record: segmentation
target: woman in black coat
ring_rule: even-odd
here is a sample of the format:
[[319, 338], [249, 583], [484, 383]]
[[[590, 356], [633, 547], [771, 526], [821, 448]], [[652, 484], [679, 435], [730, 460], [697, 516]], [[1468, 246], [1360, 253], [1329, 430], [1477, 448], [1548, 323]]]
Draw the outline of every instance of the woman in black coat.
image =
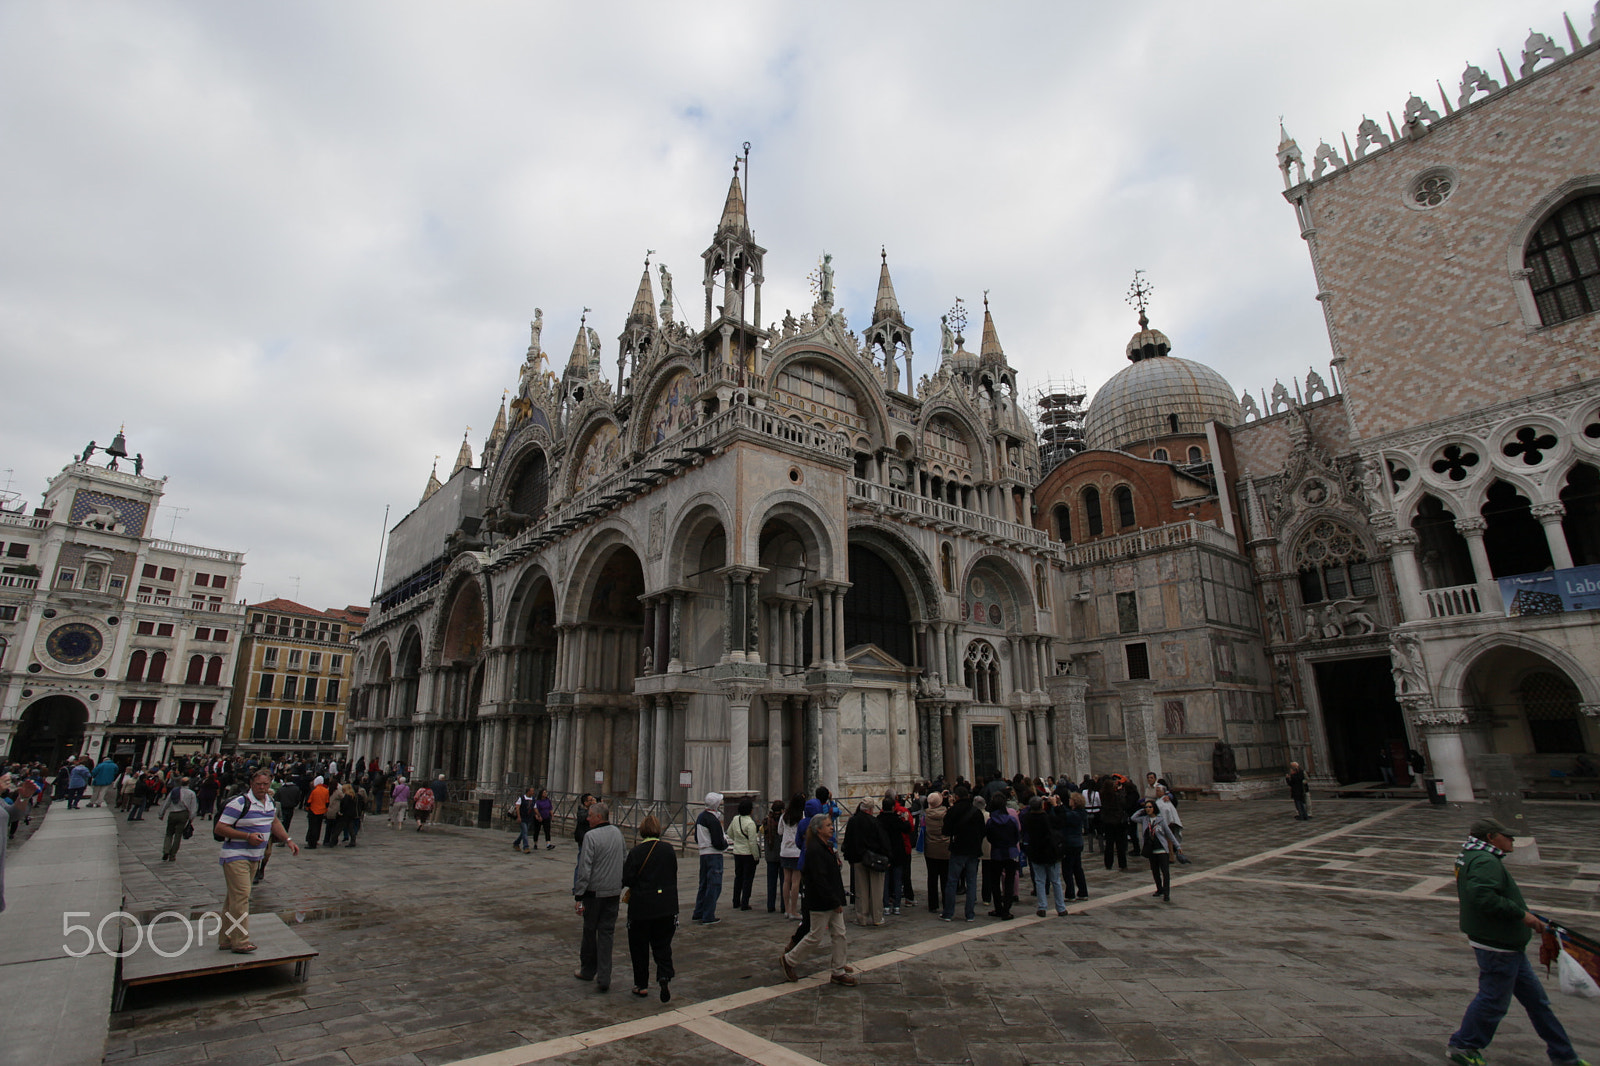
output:
[[877, 818], [879, 811], [877, 801], [869, 797], [859, 803], [856, 813], [847, 821], [842, 847], [843, 859], [852, 865], [855, 900], [855, 922], [863, 926], [885, 925], [883, 914], [883, 895], [887, 866], [874, 870], [866, 859], [869, 852], [893, 862], [890, 842]]
[[647, 816], [640, 826], [639, 842], [625, 859], [621, 883], [628, 894], [628, 940], [634, 973], [634, 996], [648, 996], [650, 955], [654, 954], [661, 1003], [670, 1000], [669, 982], [675, 976], [671, 948], [679, 913], [675, 852], [671, 845], [661, 845], [661, 824], [655, 816]]

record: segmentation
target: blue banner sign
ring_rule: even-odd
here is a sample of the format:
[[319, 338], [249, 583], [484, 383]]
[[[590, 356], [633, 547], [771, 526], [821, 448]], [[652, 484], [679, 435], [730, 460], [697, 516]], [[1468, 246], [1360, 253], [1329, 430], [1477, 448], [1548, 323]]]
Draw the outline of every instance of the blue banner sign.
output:
[[1520, 575], [1498, 579], [1499, 585], [1507, 616], [1548, 615], [1566, 612], [1600, 609], [1600, 564], [1582, 567]]

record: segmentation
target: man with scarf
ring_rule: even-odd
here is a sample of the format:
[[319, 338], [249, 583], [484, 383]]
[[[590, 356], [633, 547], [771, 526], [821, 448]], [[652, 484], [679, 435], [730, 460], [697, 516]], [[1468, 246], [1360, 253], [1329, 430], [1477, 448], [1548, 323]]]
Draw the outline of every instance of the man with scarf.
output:
[[1514, 835], [1502, 823], [1487, 817], [1474, 823], [1454, 863], [1459, 905], [1459, 927], [1473, 947], [1479, 970], [1479, 987], [1447, 1049], [1447, 1060], [1460, 1066], [1484, 1066], [1483, 1050], [1490, 1043], [1514, 996], [1523, 1005], [1536, 1032], [1545, 1042], [1553, 1066], [1588, 1066], [1575, 1053], [1565, 1030], [1554, 1014], [1546, 994], [1524, 951], [1533, 931], [1543, 931], [1544, 923], [1528, 910], [1513, 876], [1504, 868], [1503, 857], [1514, 849]]
[[722, 887], [724, 860], [723, 855], [730, 847], [721, 822], [722, 793], [708, 792], [705, 798], [705, 807], [695, 822], [695, 837], [700, 859], [698, 888], [691, 920], [704, 925], [716, 924], [720, 921], [715, 914], [715, 909]]

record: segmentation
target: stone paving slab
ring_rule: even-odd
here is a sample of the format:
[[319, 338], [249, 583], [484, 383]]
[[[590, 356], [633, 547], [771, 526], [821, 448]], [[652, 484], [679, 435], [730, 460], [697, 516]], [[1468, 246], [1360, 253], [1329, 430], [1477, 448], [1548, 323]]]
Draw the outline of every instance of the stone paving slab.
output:
[[[1144, 860], [1131, 859], [1128, 873], [1106, 872], [1096, 855], [1088, 867], [1091, 898], [1073, 917], [1036, 919], [1024, 899], [1016, 922], [940, 923], [920, 900], [880, 929], [848, 928], [851, 959], [863, 970], [859, 989], [782, 981], [773, 961], [792, 924], [766, 912], [764, 870], [750, 912], [732, 912], [730, 868], [714, 928], [683, 924], [676, 937], [673, 1003], [634, 999], [622, 928], [610, 994], [572, 980], [579, 929], [568, 894], [574, 846], [522, 856], [501, 833], [449, 828], [421, 833], [370, 822], [357, 847], [275, 855], [256, 897], [322, 953], [309, 986], [266, 973], [236, 975], [191, 987], [133, 991], [111, 1034], [108, 1061], [144, 1064], [225, 1061], [441, 1064], [479, 1057], [502, 1066], [531, 1060], [582, 1063], [1032, 1063], [1435, 1063], [1475, 984], [1475, 966], [1458, 932], [1450, 862], [1476, 810], [1350, 799], [1318, 802], [1312, 822], [1295, 822], [1287, 803], [1186, 804], [1183, 810], [1192, 865], [1178, 868], [1171, 905], [1151, 898]], [[1546, 864], [1516, 870], [1535, 909], [1559, 906], [1574, 927], [1600, 932], [1600, 810], [1569, 804], [1528, 806]], [[160, 826], [120, 821], [122, 873], [130, 908], [194, 910], [219, 904], [223, 888], [213, 843], [196, 836], [172, 864], [159, 863]], [[1515, 1007], [1493, 1048], [1498, 1062], [1543, 1062], [1543, 1047]], [[1555, 994], [1556, 1007], [1583, 1053], [1600, 1052], [1600, 1024], [1592, 1005]], [[721, 1039], [753, 1038], [743, 1054], [685, 1028], [704, 1020]], [[680, 896], [693, 897], [693, 856], [680, 856]]]

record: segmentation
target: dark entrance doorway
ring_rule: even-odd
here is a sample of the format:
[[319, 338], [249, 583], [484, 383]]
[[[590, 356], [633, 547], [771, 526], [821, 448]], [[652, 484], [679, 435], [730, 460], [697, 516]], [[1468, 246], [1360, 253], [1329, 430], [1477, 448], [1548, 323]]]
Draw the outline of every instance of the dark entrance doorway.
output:
[[973, 725], [971, 729], [972, 735], [972, 756], [974, 777], [991, 778], [999, 775], [999, 725]]
[[82, 703], [70, 696], [58, 695], [39, 700], [25, 710], [11, 749], [10, 760], [14, 762], [40, 762], [53, 770], [67, 758], [81, 752], [88, 711]]
[[1390, 659], [1384, 656], [1313, 664], [1334, 775], [1342, 784], [1383, 780], [1381, 765], [1386, 753], [1398, 745], [1402, 754], [1407, 749], [1403, 715], [1394, 693]]

